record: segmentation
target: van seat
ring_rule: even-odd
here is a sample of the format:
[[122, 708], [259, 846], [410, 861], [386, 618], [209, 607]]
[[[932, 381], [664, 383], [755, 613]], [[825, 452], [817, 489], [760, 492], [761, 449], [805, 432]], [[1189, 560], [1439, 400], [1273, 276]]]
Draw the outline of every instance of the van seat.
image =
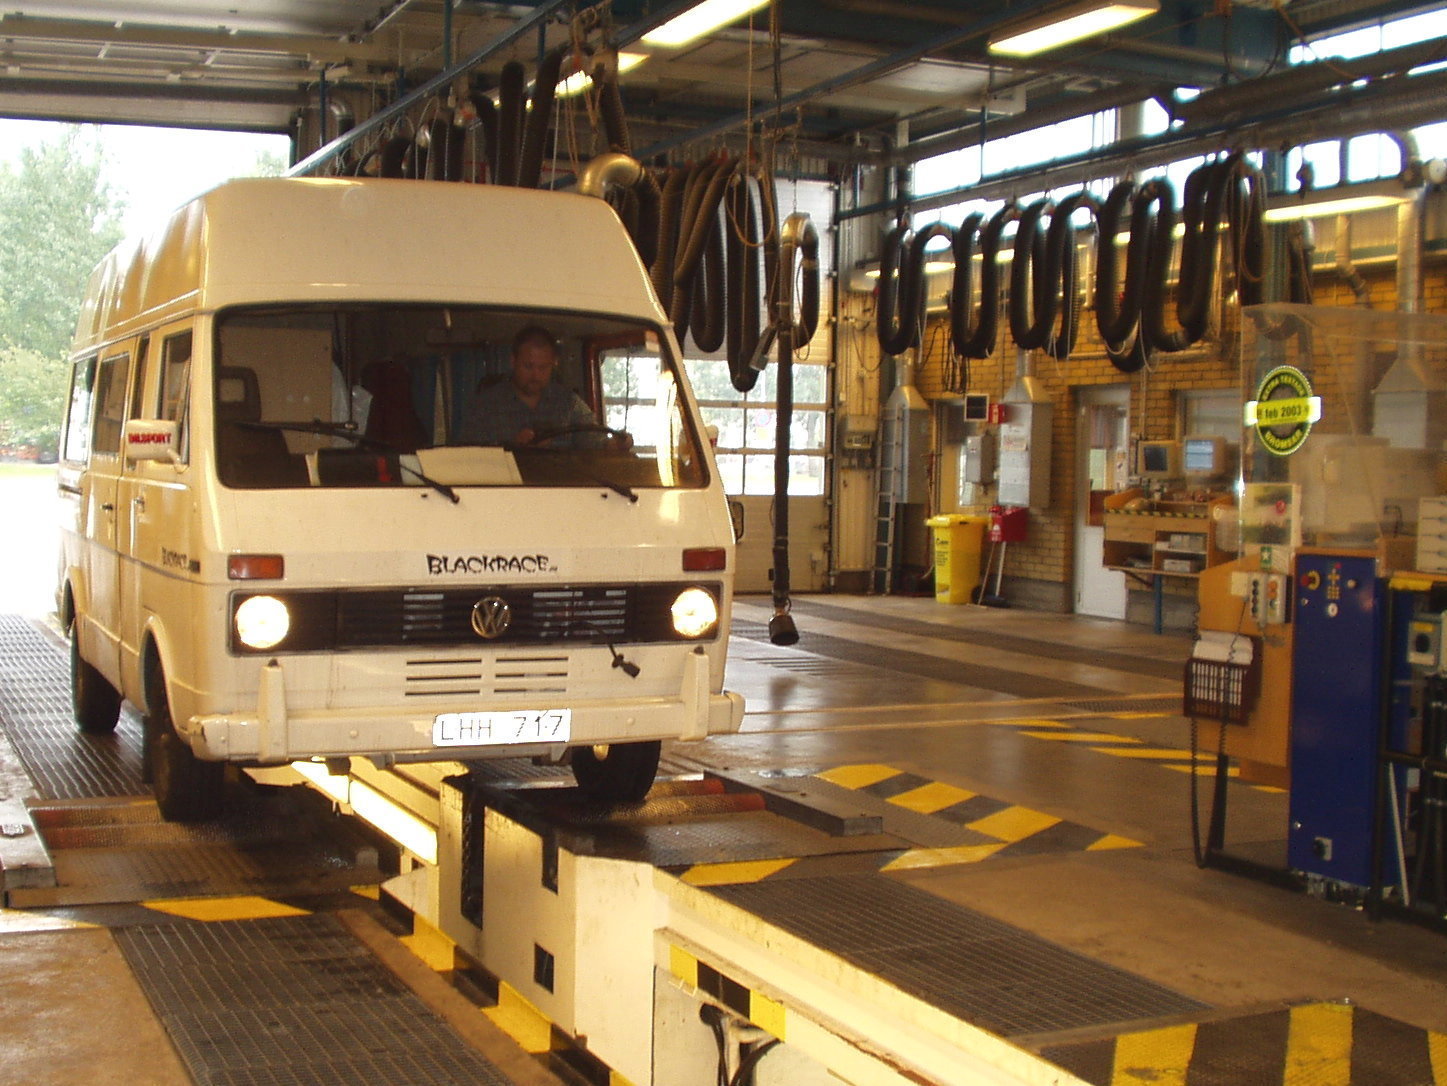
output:
[[306, 485], [304, 462], [290, 453], [284, 434], [280, 430], [264, 429], [240, 424], [261, 422], [261, 404], [258, 378], [254, 370], [245, 367], [223, 366], [218, 369], [216, 402], [218, 475], [225, 485], [243, 488], [266, 488]]

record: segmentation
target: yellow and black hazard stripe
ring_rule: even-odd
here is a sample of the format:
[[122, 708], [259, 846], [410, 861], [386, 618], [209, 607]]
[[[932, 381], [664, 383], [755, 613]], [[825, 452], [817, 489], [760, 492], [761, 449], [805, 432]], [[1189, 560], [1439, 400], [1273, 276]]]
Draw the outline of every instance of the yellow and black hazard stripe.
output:
[[671, 974], [694, 991], [705, 995], [782, 1041], [787, 1038], [788, 1012], [784, 1004], [753, 988], [723, 973], [714, 967], [702, 961], [686, 949], [669, 944], [669, 965]]
[[1100, 1040], [1039, 1046], [1041, 1056], [1096, 1086], [1139, 1086], [1144, 1083], [1183, 1084], [1190, 1082], [1269, 1082], [1289, 1086], [1315, 1086], [1326, 1083], [1390, 1082], [1426, 1086], [1447, 1086], [1447, 1034], [1422, 1029], [1347, 1003], [1317, 1002], [1207, 1021], [1168, 1025]]

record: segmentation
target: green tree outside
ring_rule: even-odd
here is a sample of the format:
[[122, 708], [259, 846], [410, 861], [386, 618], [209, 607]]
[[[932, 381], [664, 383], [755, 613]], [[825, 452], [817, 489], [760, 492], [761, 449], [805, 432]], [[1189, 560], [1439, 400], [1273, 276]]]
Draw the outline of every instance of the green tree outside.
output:
[[64, 362], [89, 273], [102, 256], [120, 240], [122, 202], [105, 178], [106, 162], [94, 134], [72, 125], [60, 138], [22, 151], [18, 163], [0, 165], [0, 446], [36, 445], [47, 455], [57, 448], [67, 373]]

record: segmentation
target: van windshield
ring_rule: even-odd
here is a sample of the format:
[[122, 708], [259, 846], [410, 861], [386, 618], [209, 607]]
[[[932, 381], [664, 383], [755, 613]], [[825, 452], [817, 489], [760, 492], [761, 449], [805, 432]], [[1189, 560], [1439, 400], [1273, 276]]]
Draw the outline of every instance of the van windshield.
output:
[[629, 494], [640, 488], [700, 487], [708, 481], [699, 438], [685, 404], [678, 369], [658, 328], [638, 321], [568, 312], [440, 305], [369, 304], [238, 307], [217, 316], [213, 394], [217, 471], [222, 484], [237, 488], [405, 486], [607, 486]]

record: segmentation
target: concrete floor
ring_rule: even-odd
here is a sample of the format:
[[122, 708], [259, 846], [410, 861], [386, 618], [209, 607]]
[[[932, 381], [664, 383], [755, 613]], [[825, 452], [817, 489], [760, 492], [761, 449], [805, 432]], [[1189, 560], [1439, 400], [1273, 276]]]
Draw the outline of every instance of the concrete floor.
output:
[[[1221, 1008], [1252, 1008], [1285, 1000], [1348, 1000], [1421, 1029], [1447, 1032], [1447, 937], [1400, 921], [1372, 922], [1358, 910], [1222, 872], [1198, 869], [1191, 853], [1187, 722], [1177, 714], [1188, 639], [1119, 623], [1007, 609], [939, 605], [928, 599], [819, 596], [797, 600], [798, 645], [784, 649], [767, 644], [768, 599], [738, 600], [728, 686], [745, 694], [748, 710], [740, 735], [676, 747], [672, 755], [712, 767], [802, 776], [857, 765], [880, 765], [1128, 840], [1129, 845], [1104, 851], [1008, 851], [976, 862], [914, 867], [890, 876]], [[188, 1081], [103, 928], [74, 929], [62, 916], [0, 910], [0, 944], [9, 978], [0, 988], [0, 1064], [6, 1081], [72, 1083]], [[1286, 836], [1287, 795], [1233, 782], [1226, 851], [1271, 856]]]

